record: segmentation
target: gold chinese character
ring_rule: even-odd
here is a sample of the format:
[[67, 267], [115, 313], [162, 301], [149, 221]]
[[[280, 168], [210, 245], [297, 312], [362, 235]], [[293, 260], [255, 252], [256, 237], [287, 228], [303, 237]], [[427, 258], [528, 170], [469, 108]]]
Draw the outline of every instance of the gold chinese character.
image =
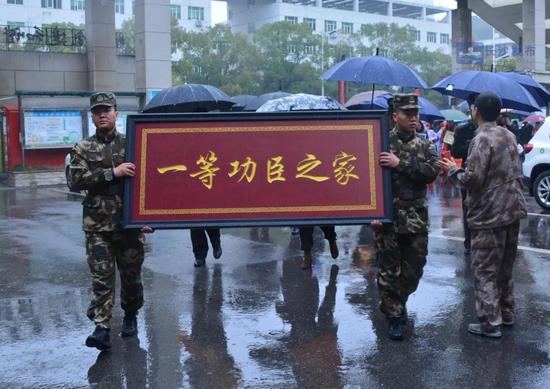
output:
[[347, 185], [350, 179], [353, 178], [358, 179], [359, 177], [351, 172], [356, 168], [351, 162], [357, 160], [355, 156], [342, 151], [338, 154], [337, 154], [332, 164], [334, 169], [334, 173], [337, 183], [341, 185]]
[[216, 174], [215, 173], [220, 169], [213, 164], [217, 161], [217, 157], [215, 153], [210, 150], [206, 156], [199, 155], [201, 156], [195, 163], [200, 167], [199, 171], [190, 174], [191, 177], [198, 177], [204, 186], [209, 189], [212, 189], [213, 185], [213, 179]]
[[283, 177], [284, 170], [284, 166], [281, 162], [282, 160], [282, 156], [271, 157], [267, 162], [267, 180], [269, 184], [275, 181], [286, 181], [286, 177]]
[[173, 165], [165, 167], [159, 168], [157, 168], [157, 170], [160, 174], [164, 174], [168, 172], [177, 171], [186, 171], [187, 169], [187, 167], [186, 166], [182, 164], [183, 165]]
[[314, 155], [306, 153], [307, 158], [299, 162], [297, 166], [298, 174], [294, 177], [299, 178], [305, 178], [310, 179], [316, 182], [321, 182], [325, 181], [330, 178], [326, 176], [316, 176], [308, 175], [308, 173], [323, 163]]
[[239, 171], [243, 171], [238, 181], [241, 182], [245, 178], [250, 183], [253, 179], [255, 175], [256, 171], [257, 164], [250, 157], [246, 157], [245, 162], [241, 163], [238, 161], [234, 161], [229, 164], [234, 168], [230, 173], [228, 173], [229, 177], [234, 177]]

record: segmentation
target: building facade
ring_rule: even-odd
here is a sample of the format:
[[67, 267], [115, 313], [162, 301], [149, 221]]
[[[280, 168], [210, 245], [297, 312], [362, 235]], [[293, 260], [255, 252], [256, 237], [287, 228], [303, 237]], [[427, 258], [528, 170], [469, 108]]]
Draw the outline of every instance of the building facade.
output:
[[280, 21], [286, 21], [290, 23], [308, 23], [315, 32], [326, 34], [336, 31], [342, 34], [360, 32], [363, 25], [378, 23], [395, 23], [401, 26], [410, 25], [416, 29], [416, 39], [419, 45], [433, 51], [438, 50], [451, 54], [451, 24], [450, 9], [433, 6], [430, 0], [421, 0], [414, 2], [386, 0], [228, 0], [228, 22], [235, 32], [250, 34], [265, 24]]
[[[78, 26], [85, 24], [85, 0], [0, 0], [0, 26], [21, 27], [47, 26], [52, 23], [72, 23]], [[198, 30], [211, 25], [211, 0], [171, 0], [171, 14], [177, 19], [180, 26], [189, 30]], [[134, 0], [115, 0], [115, 25], [117, 29], [121, 28], [123, 22], [134, 17]]]

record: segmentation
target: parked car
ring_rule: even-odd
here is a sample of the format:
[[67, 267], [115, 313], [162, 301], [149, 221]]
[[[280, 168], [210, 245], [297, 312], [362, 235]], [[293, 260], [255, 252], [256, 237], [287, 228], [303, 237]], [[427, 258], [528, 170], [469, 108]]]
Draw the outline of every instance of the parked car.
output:
[[530, 195], [534, 196], [537, 203], [546, 210], [550, 210], [550, 116], [532, 138], [524, 147], [525, 159], [523, 163], [523, 170], [524, 180], [528, 187]]

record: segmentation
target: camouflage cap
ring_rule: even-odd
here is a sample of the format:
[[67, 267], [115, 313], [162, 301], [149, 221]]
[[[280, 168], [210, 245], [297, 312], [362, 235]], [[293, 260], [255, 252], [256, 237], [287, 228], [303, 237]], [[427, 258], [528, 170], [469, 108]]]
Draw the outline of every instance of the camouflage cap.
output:
[[395, 94], [393, 98], [393, 110], [399, 109], [403, 110], [416, 109], [420, 109], [420, 105], [418, 103], [418, 96], [411, 94]]
[[98, 106], [105, 106], [112, 107], [116, 106], [116, 98], [113, 92], [98, 92], [93, 94], [90, 97], [90, 110]]

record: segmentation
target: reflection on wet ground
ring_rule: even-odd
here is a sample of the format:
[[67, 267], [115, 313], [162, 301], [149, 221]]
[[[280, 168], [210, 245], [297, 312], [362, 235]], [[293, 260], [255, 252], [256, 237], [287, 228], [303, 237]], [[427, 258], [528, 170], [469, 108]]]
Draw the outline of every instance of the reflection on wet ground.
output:
[[222, 233], [223, 257], [217, 261], [208, 256], [206, 268], [194, 269], [189, 235], [184, 231], [159, 231], [148, 237], [144, 279], [146, 303], [138, 318], [139, 338], [125, 339], [118, 336], [122, 314], [118, 306], [113, 314], [112, 351], [99, 353], [84, 346], [84, 339], [93, 328], [85, 315], [89, 294], [89, 277], [84, 255], [83, 234], [80, 230], [81, 197], [66, 195], [60, 188], [0, 191], [0, 388], [67, 387], [128, 388], [301, 387], [329, 388], [350, 387], [492, 387], [547, 388], [550, 381], [550, 218], [529, 200], [530, 216], [522, 222], [519, 253], [515, 271], [518, 314], [517, 325], [496, 342], [467, 335], [466, 324], [475, 320], [471, 274], [468, 261], [463, 257], [460, 194], [453, 188], [436, 184], [430, 193], [431, 235], [428, 262], [418, 291], [410, 298], [406, 341], [396, 343], [386, 339], [386, 324], [377, 307], [376, 262], [370, 229], [364, 226], [337, 227], [340, 258], [333, 261], [320, 232], [316, 234], [314, 253], [317, 260], [311, 272], [300, 270], [299, 238], [288, 228], [227, 229]]

